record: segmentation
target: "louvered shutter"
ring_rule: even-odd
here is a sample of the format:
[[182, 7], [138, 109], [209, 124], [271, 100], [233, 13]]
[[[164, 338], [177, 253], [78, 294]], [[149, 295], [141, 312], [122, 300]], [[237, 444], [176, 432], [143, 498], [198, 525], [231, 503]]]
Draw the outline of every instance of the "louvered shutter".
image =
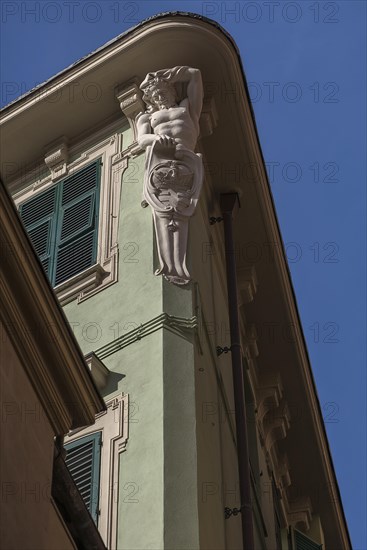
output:
[[307, 536], [300, 532], [296, 530], [294, 530], [294, 536], [295, 550], [322, 550], [322, 546], [308, 538]]
[[59, 220], [57, 234], [57, 245], [55, 253], [56, 259], [56, 268], [53, 283], [57, 285], [88, 268], [96, 262], [98, 223], [99, 184], [100, 161], [97, 161], [63, 181], [61, 189]]
[[56, 231], [57, 189], [54, 187], [22, 204], [20, 210], [20, 216], [31, 240], [36, 252], [40, 259], [46, 273], [51, 279], [53, 268], [53, 252], [55, 247]]
[[87, 436], [65, 445], [66, 455], [65, 461], [76, 485], [92, 517], [97, 525], [99, 506], [100, 461], [101, 443], [101, 431]]
[[75, 174], [65, 179], [55, 186], [20, 205], [20, 215], [34, 247], [53, 286], [57, 285], [86, 269], [96, 263], [97, 255], [99, 193], [100, 171], [100, 159]]

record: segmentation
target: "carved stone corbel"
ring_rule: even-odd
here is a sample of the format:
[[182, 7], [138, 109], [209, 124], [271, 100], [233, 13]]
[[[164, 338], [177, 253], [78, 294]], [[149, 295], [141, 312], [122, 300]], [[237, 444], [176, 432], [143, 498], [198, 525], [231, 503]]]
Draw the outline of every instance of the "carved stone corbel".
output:
[[289, 523], [294, 527], [302, 523], [302, 526], [306, 531], [309, 530], [312, 520], [312, 508], [311, 501], [309, 497], [301, 497], [290, 504], [288, 501], [288, 507], [287, 514]]
[[67, 175], [68, 170], [67, 166], [68, 160], [68, 150], [67, 139], [64, 137], [57, 140], [58, 141], [53, 142], [46, 147], [46, 152], [44, 160], [51, 173], [51, 180], [55, 181]]
[[283, 405], [267, 414], [263, 422], [263, 430], [265, 446], [266, 449], [269, 453], [275, 442], [285, 438], [290, 427], [290, 420], [289, 411], [287, 405], [283, 403]]
[[137, 129], [135, 119], [139, 113], [144, 112], [145, 108], [145, 104], [142, 100], [142, 94], [138, 86], [135, 82], [132, 82], [127, 85], [119, 89], [116, 95], [117, 100], [119, 101], [120, 107], [123, 113], [126, 117], [132, 130], [133, 136], [133, 142], [136, 143], [138, 138], [137, 133]]
[[277, 475], [281, 489], [285, 489], [291, 485], [290, 467], [287, 455], [284, 454], [279, 458], [277, 466]]
[[254, 324], [250, 324], [245, 326], [245, 344], [249, 347], [251, 356], [251, 358], [255, 358], [259, 355], [259, 351], [257, 343], [258, 338], [257, 333], [256, 327]]
[[258, 281], [255, 266], [237, 269], [238, 280], [239, 300], [239, 307], [254, 300], [255, 295], [257, 291]]
[[261, 424], [265, 416], [270, 410], [275, 410], [279, 405], [283, 394], [283, 390], [280, 375], [276, 373], [275, 375], [264, 377], [259, 380], [259, 386], [256, 391], [257, 411], [257, 418]]
[[208, 98], [204, 98], [202, 110], [199, 122], [200, 126], [200, 133], [199, 138], [206, 137], [212, 135], [217, 125], [218, 121], [218, 115], [217, 111], [214, 97], [210, 97]]

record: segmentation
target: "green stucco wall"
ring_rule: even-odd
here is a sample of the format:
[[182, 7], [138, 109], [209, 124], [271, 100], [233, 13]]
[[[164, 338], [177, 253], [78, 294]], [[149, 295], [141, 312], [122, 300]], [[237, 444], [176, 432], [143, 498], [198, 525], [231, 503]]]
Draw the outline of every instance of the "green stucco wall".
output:
[[[129, 438], [126, 451], [120, 454], [118, 549], [163, 548], [163, 357], [162, 332], [158, 331], [104, 358], [103, 362], [112, 374], [103, 396], [108, 399], [121, 392], [129, 393]], [[75, 300], [65, 306], [65, 311], [84, 354], [95, 351], [112, 342], [140, 325], [159, 315], [162, 311], [162, 280], [153, 276], [153, 229], [150, 211], [141, 207], [141, 185], [135, 181], [141, 178], [143, 167], [143, 156], [136, 159], [125, 172], [122, 179], [119, 232], [119, 273], [118, 282], [79, 304]]]
[[[121, 392], [129, 393], [129, 439], [120, 461], [118, 539], [118, 550], [199, 548], [197, 496], [194, 349], [193, 341], [184, 335], [177, 335], [159, 326], [150, 334], [102, 358], [111, 374], [103, 396], [108, 399]], [[144, 154], [132, 159], [122, 178], [119, 230], [119, 281], [79, 304], [75, 300], [65, 306], [65, 312], [84, 354], [93, 351], [98, 355], [101, 348], [166, 312], [166, 314], [192, 318], [192, 288], [178, 288], [154, 275], [157, 261], [155, 252], [154, 231], [150, 208], [141, 208]], [[129, 132], [123, 138], [124, 145], [129, 144]]]
[[[122, 178], [118, 239], [119, 247], [119, 281], [79, 304], [75, 300], [65, 306], [65, 312], [84, 353], [94, 351], [110, 371], [108, 384], [104, 391], [104, 398], [109, 399], [120, 392], [129, 393], [129, 437], [126, 449], [120, 456], [118, 531], [118, 550], [234, 549], [241, 547], [241, 521], [239, 516], [226, 521], [224, 517], [224, 507], [240, 507], [230, 353], [217, 358], [215, 347], [230, 345], [224, 255], [216, 256], [212, 250], [224, 250], [221, 228], [210, 226], [208, 220], [213, 211], [207, 210], [212, 203], [209, 186], [206, 181], [196, 213], [190, 223], [188, 262], [194, 282], [184, 287], [171, 284], [153, 273], [158, 266], [151, 210], [141, 207], [144, 163], [144, 154], [130, 160]], [[128, 343], [122, 337], [139, 329], [143, 334]], [[123, 134], [123, 148], [131, 143], [131, 130]], [[185, 327], [177, 318], [196, 323], [196, 328]], [[106, 345], [114, 342], [115, 346], [107, 351]]]

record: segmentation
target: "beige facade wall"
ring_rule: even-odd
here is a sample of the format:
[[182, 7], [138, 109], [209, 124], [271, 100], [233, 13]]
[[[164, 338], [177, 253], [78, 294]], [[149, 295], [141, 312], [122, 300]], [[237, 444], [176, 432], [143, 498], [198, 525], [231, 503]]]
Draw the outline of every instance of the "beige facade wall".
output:
[[[197, 291], [194, 300], [197, 308], [196, 313], [199, 317], [199, 337], [196, 347], [195, 363], [198, 464], [198, 498], [200, 533], [200, 548], [207, 550], [237, 549], [242, 547], [241, 516], [237, 515], [226, 520], [224, 512], [225, 506], [232, 509], [241, 507], [236, 444], [235, 407], [233, 393], [231, 353], [216, 356], [216, 346], [230, 346], [230, 328], [228, 314], [224, 246], [222, 239], [223, 229], [222, 225], [210, 226], [208, 220], [211, 214], [208, 210], [212, 197], [204, 197], [211, 192], [204, 186], [197, 213], [191, 221], [190, 232], [190, 261], [193, 278], [197, 283]], [[257, 480], [258, 501], [253, 497], [253, 517], [255, 548], [259, 550], [276, 550], [272, 481], [266, 463], [265, 453], [255, 423], [254, 432], [255, 436], [249, 440], [249, 445], [256, 447], [258, 458], [258, 471], [262, 474]], [[223, 254], [217, 254], [222, 249]]]
[[17, 355], [16, 350], [9, 335], [9, 328], [1, 324], [1, 352], [0, 385], [1, 407], [0, 441], [1, 447], [0, 472], [1, 482], [0, 517], [1, 532], [0, 545], [2, 550], [69, 550], [75, 547], [51, 497], [52, 470], [54, 451], [54, 435], [44, 410]]

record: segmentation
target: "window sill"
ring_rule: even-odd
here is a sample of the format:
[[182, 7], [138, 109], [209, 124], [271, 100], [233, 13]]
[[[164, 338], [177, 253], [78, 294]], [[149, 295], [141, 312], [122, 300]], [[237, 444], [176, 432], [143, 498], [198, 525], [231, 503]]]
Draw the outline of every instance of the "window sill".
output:
[[78, 298], [78, 302], [89, 297], [90, 293], [102, 285], [103, 281], [108, 277], [109, 272], [103, 269], [102, 265], [95, 264], [72, 278], [58, 285], [54, 289], [61, 305], [63, 306], [77, 298]]

